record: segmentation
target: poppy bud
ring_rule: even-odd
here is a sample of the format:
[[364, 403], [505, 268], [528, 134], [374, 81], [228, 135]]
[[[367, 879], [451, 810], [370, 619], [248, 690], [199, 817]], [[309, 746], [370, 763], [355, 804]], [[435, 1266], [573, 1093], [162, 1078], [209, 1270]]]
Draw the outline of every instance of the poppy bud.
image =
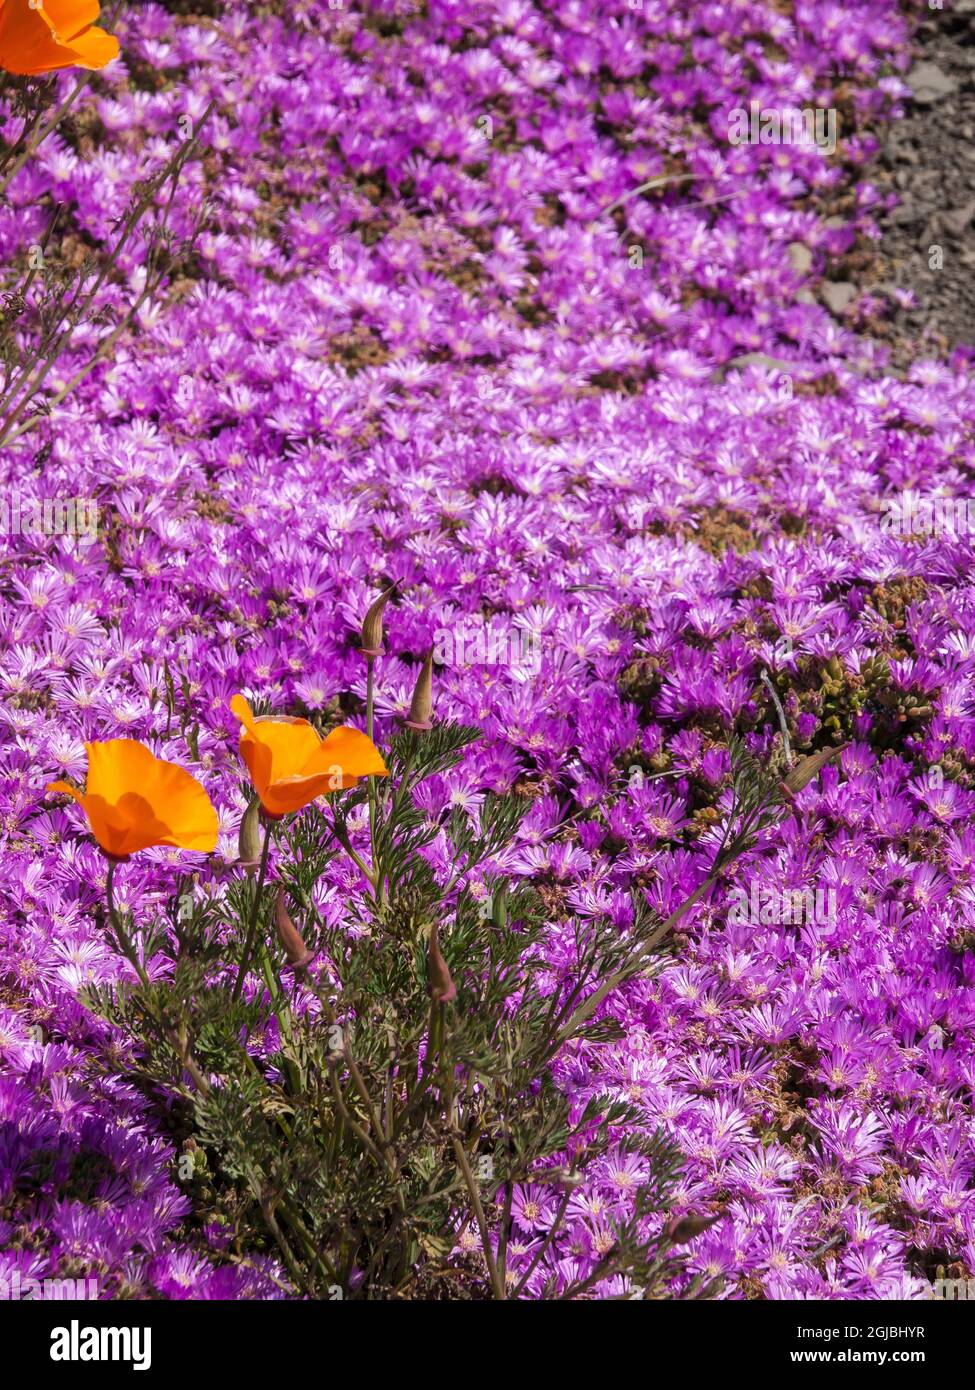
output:
[[781, 789], [790, 799], [816, 778], [824, 766], [840, 755], [849, 744], [844, 744], [833, 748], [824, 750], [801, 759], [780, 785]]
[[275, 904], [275, 923], [279, 940], [283, 946], [289, 962], [298, 973], [305, 970], [315, 956], [308, 950], [290, 917], [285, 906], [285, 889], [283, 884], [279, 884]]
[[251, 800], [246, 809], [240, 825], [238, 843], [239, 862], [248, 872], [252, 872], [259, 862], [261, 853], [260, 833], [259, 829], [260, 807], [259, 798], [255, 796]]
[[386, 605], [396, 588], [394, 583], [380, 595], [369, 608], [363, 621], [361, 633], [361, 652], [371, 659], [383, 655], [383, 613]]
[[556, 1184], [565, 1188], [574, 1189], [582, 1185], [585, 1180], [584, 1176], [581, 1172], [562, 1169], [549, 1170], [545, 1169], [545, 1178], [547, 1183]]
[[439, 946], [438, 929], [435, 923], [431, 928], [427, 960], [428, 980], [428, 991], [434, 1001], [442, 1003], [450, 1002], [456, 999], [457, 991]]
[[720, 1215], [706, 1215], [698, 1213], [691, 1213], [682, 1217], [676, 1217], [666, 1224], [664, 1234], [672, 1245], [682, 1245], [697, 1237], [720, 1219]]
[[426, 731], [432, 728], [432, 681], [433, 653], [431, 649], [423, 664], [414, 689], [409, 714], [405, 722], [407, 726], [418, 731]]

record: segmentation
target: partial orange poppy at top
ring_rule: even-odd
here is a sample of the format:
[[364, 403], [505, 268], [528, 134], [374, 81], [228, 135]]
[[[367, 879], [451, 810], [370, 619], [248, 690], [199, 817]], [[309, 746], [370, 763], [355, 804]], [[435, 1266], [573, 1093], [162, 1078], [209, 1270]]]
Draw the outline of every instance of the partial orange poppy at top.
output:
[[46, 791], [69, 794], [83, 809], [95, 838], [106, 855], [121, 860], [140, 850], [157, 845], [209, 852], [216, 847], [218, 828], [217, 813], [202, 786], [184, 769], [155, 757], [145, 746], [135, 740], [116, 739], [85, 744], [88, 756], [88, 777], [84, 795], [62, 780], [49, 785]]
[[99, 0], [3, 0], [0, 4], [0, 68], [19, 75], [38, 75], [72, 66], [93, 69], [102, 68], [119, 55], [118, 39], [94, 25], [100, 14]]
[[247, 701], [239, 694], [231, 699], [231, 709], [243, 726], [240, 738], [240, 752], [265, 813], [272, 818], [278, 818], [301, 809], [320, 796], [353, 786], [363, 776], [387, 774], [386, 766], [376, 747], [366, 735], [349, 727], [337, 727], [323, 740], [308, 720], [285, 717], [254, 718]]

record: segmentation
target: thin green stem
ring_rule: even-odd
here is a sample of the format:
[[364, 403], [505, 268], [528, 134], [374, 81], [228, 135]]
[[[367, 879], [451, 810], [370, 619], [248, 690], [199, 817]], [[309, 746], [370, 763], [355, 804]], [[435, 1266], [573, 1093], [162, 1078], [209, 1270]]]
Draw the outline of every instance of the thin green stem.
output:
[[[102, 339], [92, 357], [61, 390], [55, 393], [46, 403], [47, 409], [52, 410], [74, 391], [80, 383], [110, 352], [122, 334], [130, 327], [142, 306], [157, 286], [155, 282], [144, 289], [137, 300], [106, 338]], [[8, 429], [3, 441], [8, 446], [37, 425], [41, 416], [35, 415]]]
[[5, 192], [10, 182], [25, 164], [45, 138], [55, 129], [78, 97], [91, 80], [94, 73], [90, 71], [85, 73], [47, 121], [42, 124], [38, 119], [30, 135], [26, 141], [21, 152], [0, 181], [0, 193]]
[[489, 1229], [477, 1184], [470, 1166], [467, 1154], [458, 1136], [454, 1135], [452, 1139], [454, 1152], [465, 1182], [478, 1226], [481, 1239], [481, 1245], [495, 1298], [501, 1301], [506, 1301], [506, 1293], [490, 1243]]
[[[114, 934], [123, 953], [133, 967], [144, 988], [151, 989], [151, 980], [134, 946], [125, 929], [114, 903], [114, 889], [115, 861], [110, 861], [106, 883], [106, 895], [109, 919]], [[207, 1095], [210, 1090], [209, 1083], [196, 1062], [185, 1038], [181, 1038], [175, 1029], [161, 1022], [153, 1013], [153, 1022], [173, 1048], [181, 1064], [189, 1075], [200, 1094]]]
[[[342, 1055], [348, 1069], [353, 1086], [358, 1093], [366, 1113], [367, 1121], [376, 1137], [374, 1142], [367, 1131], [355, 1121], [345, 1104], [335, 1074], [335, 1066], [329, 1066], [329, 1079], [341, 1114], [347, 1125], [387, 1171], [393, 1183], [398, 1209], [405, 1214], [406, 1208], [399, 1163], [392, 1142], [387, 1133], [343, 1029]], [[329, 1025], [333, 1027], [339, 1026], [337, 1014], [324, 993], [319, 989], [315, 991]]]
[[[27, 161], [42, 142], [58, 125], [84, 89], [92, 81], [93, 71], [87, 71], [78, 81], [47, 121], [42, 126], [38, 117], [22, 151], [18, 156], [9, 171], [5, 170], [0, 181], [0, 194], [5, 191], [11, 180]], [[102, 25], [110, 31], [121, 7], [121, 0], [117, 0], [110, 13], [102, 18]]]
[[231, 997], [235, 1001], [239, 999], [243, 983], [254, 949], [259, 917], [259, 911], [266, 873], [272, 830], [270, 822], [266, 830], [257, 883], [255, 889], [250, 920], [246, 937], [244, 949]]
[[[87, 282], [79, 281], [75, 294], [66, 307], [60, 302], [52, 327], [44, 333], [41, 344], [30, 356], [12, 385], [7, 382], [0, 400], [0, 444], [7, 443], [33, 426], [33, 419], [20, 426], [21, 418], [32, 400], [36, 397], [78, 324], [85, 318], [130, 236], [167, 181], [172, 180], [169, 197], [164, 208], [162, 228], [168, 220], [180, 174], [196, 145], [197, 132], [204, 124], [215, 104], [211, 101], [193, 134], [184, 142], [177, 153], [158, 175], [148, 180], [147, 189], [124, 220], [122, 230], [109, 256], [93, 279], [92, 288], [86, 289]], [[156, 256], [155, 247], [150, 253], [147, 269], [147, 288], [153, 284], [152, 269]], [[119, 328], [131, 323], [138, 305], [126, 312]]]
[[[370, 741], [374, 740], [375, 658], [367, 655], [366, 734]], [[370, 841], [372, 861], [378, 876], [378, 861], [376, 841], [376, 790], [374, 777], [370, 775], [367, 779], [369, 810]]]
[[345, 829], [339, 827], [337, 819], [333, 818], [330, 828], [334, 837], [349, 856], [369, 883], [375, 895], [376, 889], [376, 876], [375, 869], [368, 867], [352, 846]]
[[587, 1020], [609, 994], [632, 977], [660, 942], [703, 894], [713, 885], [717, 878], [717, 872], [712, 872], [698, 886], [634, 953], [627, 964], [608, 977], [579, 1007], [559, 1032], [559, 1047], [574, 1035], [579, 1026]]
[[518, 1299], [525, 1288], [529, 1279], [551, 1246], [560, 1228], [572, 1194], [571, 1189], [567, 1189], [563, 1195], [558, 1209], [551, 1225], [543, 1240], [536, 1251], [530, 1263], [514, 1289], [513, 1297]]

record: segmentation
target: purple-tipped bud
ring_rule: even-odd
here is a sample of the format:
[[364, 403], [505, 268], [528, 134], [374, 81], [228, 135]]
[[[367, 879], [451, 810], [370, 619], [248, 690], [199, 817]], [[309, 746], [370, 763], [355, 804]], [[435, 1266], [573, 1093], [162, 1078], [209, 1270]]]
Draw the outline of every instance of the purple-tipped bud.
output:
[[297, 972], [303, 972], [314, 958], [313, 953], [308, 950], [287, 911], [285, 904], [285, 889], [283, 884], [279, 884], [275, 904], [275, 923], [279, 940], [283, 946], [289, 962]]
[[705, 1231], [720, 1219], [720, 1215], [708, 1215], [691, 1213], [682, 1217], [674, 1218], [666, 1225], [664, 1233], [671, 1245], [682, 1245], [694, 1239]]
[[363, 621], [361, 633], [361, 650], [364, 655], [373, 659], [383, 654], [383, 615], [386, 604], [397, 588], [394, 583], [380, 595], [369, 608]]
[[438, 929], [435, 923], [431, 928], [427, 959], [428, 981], [428, 991], [434, 1001], [442, 1003], [450, 1002], [456, 999], [457, 991], [439, 946]]
[[253, 873], [259, 864], [261, 852], [260, 831], [260, 799], [254, 795], [246, 809], [240, 825], [238, 843], [239, 862], [249, 873]]
[[413, 692], [409, 714], [405, 722], [407, 726], [418, 731], [426, 731], [432, 728], [432, 715], [433, 709], [432, 688], [433, 653], [431, 649], [424, 661]]
[[801, 759], [780, 785], [781, 789], [790, 799], [816, 778], [824, 766], [840, 755], [848, 745], [844, 744], [833, 748], [824, 750]]

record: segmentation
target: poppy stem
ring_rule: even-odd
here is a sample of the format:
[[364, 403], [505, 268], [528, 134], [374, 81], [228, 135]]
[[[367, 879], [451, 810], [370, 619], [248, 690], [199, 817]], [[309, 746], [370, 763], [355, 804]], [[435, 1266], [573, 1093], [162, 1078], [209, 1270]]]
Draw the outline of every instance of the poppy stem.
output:
[[482, 1249], [495, 1299], [503, 1302], [506, 1298], [506, 1290], [498, 1269], [490, 1239], [490, 1232], [479, 1189], [460, 1135], [454, 1128], [451, 1134], [453, 1149], [469, 1195], [481, 1240]]
[[[106, 896], [109, 921], [121, 951], [135, 970], [143, 987], [150, 990], [152, 982], [132, 942], [124, 928], [114, 902], [114, 886], [115, 862], [110, 860], [106, 882]], [[204, 1096], [210, 1092], [210, 1084], [196, 1062], [189, 1047], [176, 1031], [155, 1020], [157, 1025], [175, 1052], [181, 1064], [190, 1077], [197, 1091]]]
[[774, 706], [779, 720], [784, 747], [786, 766], [791, 769], [793, 760], [786, 719], [782, 704], [767, 671], [763, 669], [761, 673], [761, 679], [766, 688]]
[[376, 870], [370, 869], [356, 852], [352, 846], [344, 827], [341, 828], [334, 816], [329, 828], [336, 840], [346, 852], [372, 887], [375, 897], [377, 877]]
[[272, 830], [270, 823], [266, 829], [258, 876], [244, 950], [231, 997], [235, 1001], [239, 998], [244, 978], [253, 953], [257, 929], [260, 903], [265, 880]]
[[[90, 70], [80, 79], [48, 120], [42, 124], [40, 118], [43, 113], [38, 113], [29, 131], [29, 135], [17, 157], [9, 168], [5, 170], [0, 186], [0, 193], [4, 192], [11, 181], [32, 155], [42, 141], [53, 131], [81, 93], [91, 80], [93, 74]], [[24, 141], [24, 136], [28, 134], [26, 129], [18, 142]]]
[[[378, 893], [379, 867], [376, 840], [376, 816], [377, 812], [375, 778], [371, 775], [367, 777], [369, 813], [370, 844], [371, 858], [377, 881], [374, 885]], [[374, 742], [374, 705], [375, 687], [374, 676], [375, 658], [367, 655], [366, 732], [370, 742]]]
[[110, 860], [106, 883], [106, 892], [109, 920], [121, 950], [136, 972], [143, 986], [149, 987], [151, 982], [143, 964], [140, 960], [132, 942], [125, 931], [114, 903], [114, 877], [116, 864]]
[[[367, 659], [367, 682], [366, 705], [366, 732], [369, 739], [373, 741], [374, 721], [374, 674], [375, 658], [370, 655]], [[372, 780], [370, 776], [370, 785], [372, 785]]]

